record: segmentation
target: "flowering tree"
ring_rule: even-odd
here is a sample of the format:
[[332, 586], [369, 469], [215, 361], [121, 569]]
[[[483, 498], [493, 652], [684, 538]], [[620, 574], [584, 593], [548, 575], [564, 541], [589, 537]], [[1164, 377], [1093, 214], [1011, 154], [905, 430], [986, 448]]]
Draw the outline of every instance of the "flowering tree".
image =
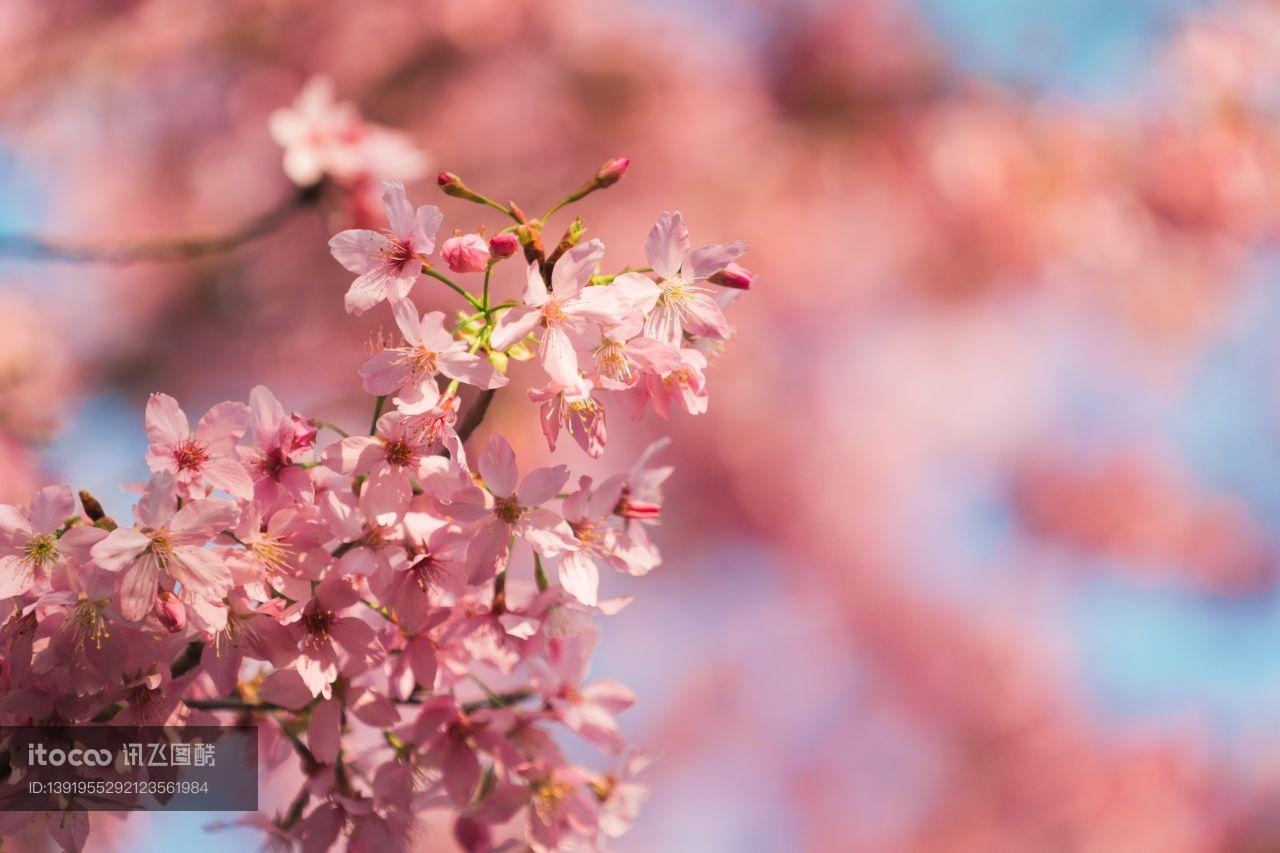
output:
[[[521, 834], [533, 849], [591, 848], [626, 831], [645, 795], [634, 777], [649, 759], [626, 746], [614, 717], [635, 701], [628, 687], [606, 679], [586, 681], [599, 616], [617, 613], [630, 599], [601, 597], [601, 569], [643, 576], [661, 561], [647, 530], [661, 519], [661, 487], [672, 470], [653, 461], [666, 440], [657, 441], [631, 466], [599, 482], [559, 465], [521, 472], [510, 443], [497, 433], [479, 450], [466, 446], [496, 392], [509, 386], [508, 361], [538, 359], [544, 381], [526, 392], [551, 450], [565, 431], [592, 458], [606, 450], [604, 398], [613, 398], [632, 416], [706, 411], [708, 360], [732, 334], [723, 307], [751, 284], [742, 242], [693, 247], [681, 214], [663, 214], [644, 242], [645, 265], [604, 271], [605, 248], [576, 217], [553, 246], [543, 239], [555, 213], [624, 177], [629, 160], [612, 160], [540, 218], [489, 198], [447, 172], [437, 181], [444, 193], [498, 210], [511, 223], [492, 236], [460, 232], [436, 245], [443, 214], [431, 204], [414, 208], [398, 180], [372, 181], [378, 174], [411, 177], [422, 158], [399, 134], [365, 123], [351, 107], [334, 103], [326, 84], [314, 83], [270, 125], [303, 200], [323, 184], [358, 200], [380, 185], [385, 226], [339, 232], [328, 244], [333, 257], [355, 276], [344, 300], [350, 314], [388, 309], [400, 335], [379, 341], [359, 375], [374, 409], [367, 435], [287, 411], [268, 388], [255, 387], [245, 402], [220, 402], [193, 423], [173, 397], [154, 393], [146, 407], [148, 482], [138, 484], [132, 522], [110, 519], [93, 496], [64, 485], [41, 488], [25, 506], [0, 506], [0, 594], [13, 608], [1, 632], [0, 716], [6, 724], [86, 723], [205, 724], [257, 721], [267, 745], [293, 751], [294, 762], [268, 761], [268, 778], [297, 788], [285, 810], [249, 818], [280, 848], [382, 850], [410, 847], [424, 812], [446, 812], [462, 848], [481, 851]], [[277, 220], [278, 212], [228, 238], [125, 248], [135, 256], [196, 254], [247, 239]], [[557, 728], [571, 730], [615, 762], [602, 772], [568, 762], [554, 736]], [[411, 297], [423, 277], [456, 293], [463, 307], [456, 316], [418, 310]], [[63, 849], [82, 849], [90, 826], [83, 811], [41, 823]], [[520, 264], [525, 285], [520, 300], [499, 302], [490, 295], [491, 275], [503, 263]], [[24, 814], [9, 814], [0, 823], [6, 835], [26, 825]], [[76, 247], [82, 259], [122, 252]]]

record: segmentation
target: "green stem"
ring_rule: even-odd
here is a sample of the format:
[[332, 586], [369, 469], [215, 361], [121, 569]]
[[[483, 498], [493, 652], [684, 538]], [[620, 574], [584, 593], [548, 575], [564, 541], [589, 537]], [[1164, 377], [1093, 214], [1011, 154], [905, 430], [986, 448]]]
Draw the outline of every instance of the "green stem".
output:
[[484, 310], [482, 304], [472, 295], [466, 290], [447, 277], [430, 267], [424, 264], [423, 269], [423, 273], [428, 276], [434, 278], [443, 283], [462, 297], [478, 312]]
[[535, 551], [534, 555], [535, 573], [535, 580], [537, 588], [540, 592], [545, 592], [549, 587], [549, 582], [539, 555]]
[[377, 397], [373, 414], [369, 435], [372, 436], [376, 434], [377, 424], [389, 395], [382, 395]]
[[345, 430], [330, 422], [313, 418], [313, 423], [317, 428], [328, 429], [338, 434], [344, 438], [350, 437], [349, 435]]

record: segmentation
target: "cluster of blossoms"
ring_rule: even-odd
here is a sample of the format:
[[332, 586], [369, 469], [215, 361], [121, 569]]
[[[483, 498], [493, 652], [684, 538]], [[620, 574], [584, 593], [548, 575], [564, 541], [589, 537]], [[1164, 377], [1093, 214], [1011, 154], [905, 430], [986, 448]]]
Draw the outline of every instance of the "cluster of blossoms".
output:
[[[262, 724], [272, 783], [298, 787], [287, 809], [250, 818], [282, 849], [400, 850], [429, 845], [428, 826], [446, 821], [463, 849], [596, 849], [628, 829], [646, 793], [635, 777], [649, 759], [625, 746], [615, 716], [635, 701], [629, 688], [609, 680], [586, 680], [599, 615], [616, 614], [630, 598], [600, 596], [601, 569], [643, 576], [661, 560], [648, 531], [662, 516], [661, 487], [671, 471], [653, 461], [665, 442], [657, 441], [629, 468], [599, 482], [558, 465], [522, 472], [509, 442], [496, 433], [476, 452], [465, 447], [514, 359], [537, 360], [543, 377], [529, 391], [550, 447], [565, 429], [590, 456], [600, 456], [606, 442], [604, 398], [611, 395], [631, 414], [705, 411], [707, 357], [732, 335], [723, 305], [751, 284], [740, 242], [693, 248], [680, 214], [662, 215], [645, 242], [646, 267], [603, 274], [604, 246], [576, 219], [551, 252], [542, 243], [543, 224], [560, 207], [622, 178], [628, 161], [617, 159], [539, 220], [480, 195], [450, 174], [440, 176], [445, 193], [500, 209], [514, 224], [496, 235], [458, 234], [440, 245], [441, 264], [450, 274], [484, 276], [470, 289], [431, 264], [442, 216], [435, 206], [412, 207], [398, 182], [384, 183], [385, 230], [345, 230], [329, 242], [333, 256], [356, 276], [345, 299], [356, 315], [386, 302], [402, 338], [383, 342], [360, 371], [365, 389], [376, 398], [370, 435], [351, 435], [333, 424], [289, 413], [266, 387], [253, 388], [247, 403], [221, 402], [193, 423], [172, 397], [153, 394], [145, 414], [150, 472], [128, 524], [109, 519], [92, 496], [61, 485], [42, 489], [24, 506], [0, 506], [0, 595], [10, 606], [0, 634], [0, 723], [87, 722], [193, 724], [251, 720]], [[457, 319], [416, 308], [410, 292], [423, 276], [452, 290], [467, 306]], [[565, 759], [554, 728], [567, 728], [611, 759], [593, 770]], [[88, 827], [83, 812], [69, 812], [46, 827], [63, 848], [80, 849]], [[509, 258], [524, 287], [518, 301], [491, 298], [493, 271]]]

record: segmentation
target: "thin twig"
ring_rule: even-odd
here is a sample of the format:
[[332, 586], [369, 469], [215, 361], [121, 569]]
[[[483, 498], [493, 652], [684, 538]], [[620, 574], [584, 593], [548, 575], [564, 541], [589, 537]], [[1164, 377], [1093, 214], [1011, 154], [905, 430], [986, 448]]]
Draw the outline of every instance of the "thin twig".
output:
[[82, 263], [127, 264], [142, 261], [168, 262], [189, 260], [232, 250], [276, 231], [302, 210], [312, 206], [319, 200], [324, 188], [323, 182], [291, 192], [272, 207], [224, 233], [152, 238], [112, 245], [66, 242], [37, 235], [11, 234], [0, 235], [0, 256], [19, 257], [42, 261]]
[[463, 417], [457, 429], [459, 439], [465, 443], [479, 426], [483, 420], [493, 399], [496, 389], [486, 389], [481, 391]]

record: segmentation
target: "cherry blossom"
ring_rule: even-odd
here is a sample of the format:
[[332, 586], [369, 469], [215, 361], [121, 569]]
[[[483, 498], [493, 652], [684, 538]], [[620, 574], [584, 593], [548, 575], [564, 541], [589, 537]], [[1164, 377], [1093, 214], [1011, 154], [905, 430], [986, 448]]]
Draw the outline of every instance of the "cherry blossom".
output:
[[396, 181], [384, 181], [383, 203], [390, 229], [384, 232], [361, 229], [349, 229], [334, 236], [329, 243], [331, 253], [346, 269], [358, 276], [346, 294], [345, 303], [348, 312], [359, 315], [384, 300], [396, 301], [405, 299], [421, 272], [422, 265], [435, 248], [435, 236], [442, 221], [440, 209], [432, 205], [424, 205], [414, 210], [407, 198], [403, 184]]
[[483, 358], [467, 351], [467, 345], [456, 338], [446, 329], [442, 312], [430, 312], [419, 318], [416, 309], [407, 299], [393, 304], [393, 313], [404, 340], [403, 346], [392, 347], [379, 351], [361, 369], [364, 389], [372, 395], [396, 395], [394, 401], [400, 411], [407, 414], [420, 414], [434, 407], [439, 401], [440, 393], [434, 377], [438, 374], [482, 388], [497, 388], [506, 385], [509, 379], [499, 373]]
[[242, 464], [233, 454], [237, 442], [247, 428], [248, 410], [244, 404], [224, 403], [214, 407], [191, 429], [186, 416], [172, 397], [164, 394], [153, 394], [148, 402], [145, 423], [150, 444], [146, 461], [153, 472], [170, 472], [183, 498], [192, 499], [205, 496], [204, 483], [238, 498], [249, 499], [253, 493], [253, 482]]
[[585, 332], [590, 324], [607, 325], [619, 322], [625, 316], [626, 306], [610, 288], [585, 288], [606, 248], [599, 240], [592, 240], [569, 251], [555, 263], [549, 287], [535, 263], [529, 265], [523, 304], [507, 311], [498, 322], [490, 338], [493, 349], [504, 350], [540, 328], [542, 336], [539, 352], [542, 366], [552, 379], [566, 386], [572, 385], [580, 376], [574, 338]]
[[692, 250], [689, 233], [680, 213], [663, 213], [651, 230], [645, 244], [645, 255], [658, 278], [661, 292], [657, 307], [646, 321], [646, 334], [673, 347], [682, 347], [684, 333], [718, 339], [727, 339], [733, 331], [709, 289], [697, 283], [722, 270], [748, 250], [746, 244], [741, 242], [711, 245]]
[[140, 620], [152, 609], [161, 585], [179, 584], [182, 598], [190, 604], [215, 602], [229, 591], [231, 584], [230, 570], [214, 553], [203, 546], [235, 522], [237, 511], [234, 503], [215, 499], [193, 501], [177, 510], [174, 501], [174, 482], [171, 474], [161, 473], [154, 477], [134, 510], [139, 528], [116, 528], [92, 548], [91, 557], [104, 570], [121, 572], [121, 611], [126, 619]]

